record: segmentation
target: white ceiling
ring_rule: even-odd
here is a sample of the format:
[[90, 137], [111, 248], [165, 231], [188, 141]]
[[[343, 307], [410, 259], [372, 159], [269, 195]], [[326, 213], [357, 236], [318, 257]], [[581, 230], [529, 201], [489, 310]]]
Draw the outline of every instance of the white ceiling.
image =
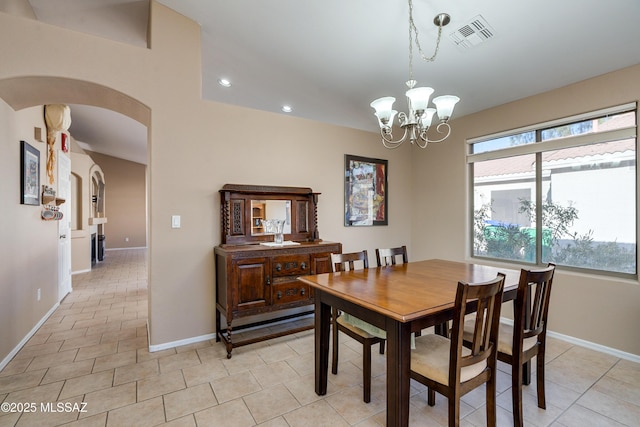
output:
[[[388, 95], [397, 97], [397, 110], [405, 110], [404, 83], [408, 78], [408, 6], [404, 0], [157, 0], [199, 23], [202, 29], [203, 71], [203, 98], [283, 114], [280, 109], [283, 104], [291, 104], [295, 116], [376, 132], [377, 124], [369, 104], [375, 98]], [[427, 56], [431, 56], [437, 31], [432, 22], [436, 13], [445, 12], [451, 15], [451, 22], [446, 28], [436, 62], [425, 63], [414, 50], [414, 78], [421, 84], [435, 88], [434, 96], [453, 93], [461, 98], [453, 116], [458, 117], [625, 67], [640, 63], [640, 0], [540, 0], [534, 1], [490, 0], [413, 0], [415, 21], [420, 35], [420, 42]], [[145, 46], [148, 0], [29, 0], [38, 20], [136, 45]], [[146, 163], [146, 129], [132, 120], [113, 112], [82, 106], [72, 106], [72, 135], [95, 151]], [[493, 30], [494, 38], [467, 50], [457, 47], [449, 35], [480, 14]], [[232, 88], [223, 88], [216, 83], [221, 76], [233, 82]], [[121, 148], [109, 147], [116, 139], [124, 144]], [[136, 146], [135, 155], [125, 154]]]

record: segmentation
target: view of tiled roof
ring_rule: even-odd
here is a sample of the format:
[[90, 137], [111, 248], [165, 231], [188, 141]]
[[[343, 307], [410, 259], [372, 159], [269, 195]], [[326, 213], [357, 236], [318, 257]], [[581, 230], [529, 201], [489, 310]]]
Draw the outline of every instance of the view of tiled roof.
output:
[[[596, 158], [606, 158], [618, 153], [633, 153], [636, 149], [636, 139], [626, 139], [602, 143], [568, 148], [543, 153], [543, 163], [547, 164], [575, 159], [577, 164], [585, 157]], [[504, 176], [508, 175], [532, 173], [535, 167], [535, 154], [529, 154], [507, 158], [484, 161], [474, 163], [474, 174], [476, 178]], [[613, 117], [601, 123], [594, 121], [594, 132], [600, 132], [634, 126], [635, 113], [628, 113]]]

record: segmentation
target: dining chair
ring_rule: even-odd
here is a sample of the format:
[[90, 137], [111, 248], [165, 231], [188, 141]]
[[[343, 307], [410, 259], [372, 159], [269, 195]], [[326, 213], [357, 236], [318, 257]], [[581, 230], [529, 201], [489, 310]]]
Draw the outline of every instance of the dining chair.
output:
[[[494, 280], [478, 283], [459, 282], [457, 288], [451, 334], [449, 339], [436, 334], [428, 334], [416, 339], [416, 349], [411, 351], [411, 378], [427, 386], [428, 405], [435, 406], [435, 391], [448, 398], [448, 410], [449, 426], [458, 426], [460, 417], [460, 400], [462, 396], [486, 382], [486, 408], [487, 426], [496, 426], [496, 376], [498, 331], [505, 275], [500, 272]], [[473, 321], [474, 326], [470, 348], [462, 346], [467, 307], [470, 313], [476, 310]]]
[[402, 263], [409, 263], [408, 258], [407, 249], [404, 245], [400, 247], [388, 248], [378, 248], [375, 250], [376, 254], [377, 267], [394, 265], [398, 264], [396, 258], [400, 256], [402, 257]]
[[[522, 269], [514, 305], [514, 323], [510, 325], [503, 321], [499, 324], [498, 360], [511, 365], [512, 369], [512, 403], [514, 427], [520, 427], [524, 425], [522, 404], [523, 370], [526, 363], [536, 356], [536, 375], [538, 407], [546, 410], [545, 387], [545, 359], [547, 320], [550, 297], [555, 268], [555, 264], [549, 263], [545, 269], [531, 270]], [[465, 326], [466, 337], [470, 337], [472, 324], [468, 322]]]
[[[373, 326], [352, 316], [341, 313], [336, 309], [332, 308], [333, 343], [332, 364], [332, 373], [337, 375], [338, 355], [338, 336], [340, 331], [359, 342], [363, 345], [363, 398], [364, 402], [369, 403], [371, 399], [371, 347], [378, 342], [380, 345], [380, 354], [384, 354], [384, 345], [386, 336], [385, 332], [379, 330]], [[368, 254], [366, 250], [360, 252], [337, 254], [331, 254], [332, 267], [334, 272], [340, 271], [353, 270], [356, 268], [357, 264], [361, 264], [363, 269], [368, 269]]]

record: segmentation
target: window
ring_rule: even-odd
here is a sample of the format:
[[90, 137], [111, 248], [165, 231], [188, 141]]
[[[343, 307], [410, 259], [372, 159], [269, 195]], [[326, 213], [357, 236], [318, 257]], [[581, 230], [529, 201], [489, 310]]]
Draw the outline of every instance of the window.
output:
[[636, 216], [636, 107], [635, 103], [509, 132], [469, 141], [468, 161], [472, 183], [472, 256], [539, 264], [551, 262], [573, 268], [614, 273], [636, 277]]

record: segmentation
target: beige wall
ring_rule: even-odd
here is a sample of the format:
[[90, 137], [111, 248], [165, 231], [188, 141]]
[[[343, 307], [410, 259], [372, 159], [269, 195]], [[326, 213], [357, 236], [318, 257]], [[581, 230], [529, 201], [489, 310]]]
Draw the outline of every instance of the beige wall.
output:
[[[471, 138], [635, 101], [640, 100], [640, 65], [632, 67], [464, 117], [454, 121], [454, 134], [448, 143], [432, 146], [426, 155], [414, 157], [412, 168], [415, 193], [412, 247], [417, 258], [440, 257], [455, 260], [469, 259], [469, 218], [468, 176], [465, 161], [465, 140]], [[634, 354], [640, 356], [640, 336], [636, 327], [640, 322], [640, 287], [637, 281], [625, 280], [566, 272], [560, 269], [556, 276], [550, 310], [549, 328], [556, 332]]]
[[[0, 274], [0, 363], [32, 329], [58, 302], [57, 235], [57, 221], [45, 221], [41, 219], [42, 206], [20, 205], [20, 141], [24, 140], [40, 152], [40, 184], [48, 184], [45, 170], [46, 160], [46, 143], [34, 141], [34, 127], [40, 127], [44, 138], [45, 132], [42, 107], [36, 107], [14, 112], [4, 101], [0, 100], [0, 167], [2, 174], [0, 181]], [[40, 302], [36, 297], [38, 288], [42, 289]]]
[[[83, 152], [77, 152], [73, 146], [70, 153], [71, 163], [71, 168], [72, 174], [77, 178], [71, 182], [76, 183], [77, 187], [73, 193], [76, 197], [73, 201], [72, 208], [74, 211], [74, 217], [71, 234], [71, 251], [72, 257], [71, 266], [73, 274], [83, 273], [91, 270], [91, 235], [96, 232], [96, 226], [89, 225], [89, 219], [91, 215], [91, 184], [90, 177], [91, 171], [95, 164], [92, 158]], [[77, 224], [77, 228], [73, 227]]]
[[101, 168], [104, 173], [106, 185], [105, 190], [105, 209], [108, 222], [104, 227], [106, 249], [123, 248], [146, 247], [146, 165], [94, 152], [87, 152], [90, 156]]
[[[639, 98], [638, 67], [457, 120], [454, 134], [447, 143], [430, 145], [425, 151], [405, 147], [391, 152], [383, 148], [377, 135], [286, 116], [245, 109], [201, 100], [199, 26], [152, 1], [151, 49], [142, 49], [0, 13], [0, 48], [3, 53], [3, 65], [0, 69], [0, 97], [15, 109], [51, 102], [84, 103], [113, 109], [149, 125], [148, 212], [150, 343], [155, 346], [214, 333], [214, 282], [213, 247], [220, 242], [219, 189], [226, 183], [307, 186], [321, 193], [318, 213], [321, 238], [341, 242], [345, 251], [367, 249], [372, 253], [375, 247], [408, 244], [411, 260], [430, 258], [465, 259], [467, 234], [467, 201], [464, 139]], [[640, 343], [634, 328], [625, 326], [638, 324], [638, 283], [559, 272], [554, 293], [551, 329], [639, 355]], [[22, 233], [7, 229], [8, 222], [43, 228], [43, 223], [30, 219], [32, 211], [14, 202], [7, 207], [7, 220], [2, 227], [2, 251], [16, 257], [11, 238], [19, 239], [26, 255], [3, 268], [2, 302], [7, 296], [15, 301], [9, 314], [3, 309], [2, 325], [14, 325], [0, 352], [2, 358], [48, 310], [38, 310], [29, 300], [34, 284], [57, 271], [54, 247], [57, 235], [30, 231]], [[344, 154], [389, 159], [390, 222], [388, 227], [343, 227], [343, 172]], [[16, 124], [22, 111], [15, 113], [3, 103], [2, 110], [10, 125], [2, 127], [3, 141], [14, 153], [1, 159], [3, 175], [16, 177], [17, 146], [10, 145], [21, 138]], [[4, 200], [11, 200], [17, 186], [5, 181], [0, 186]], [[42, 272], [17, 270], [35, 259], [46, 269]], [[170, 215], [182, 215], [181, 229], [170, 228]], [[16, 310], [29, 311], [29, 316], [15, 314]], [[606, 307], [595, 310], [598, 301]]]

